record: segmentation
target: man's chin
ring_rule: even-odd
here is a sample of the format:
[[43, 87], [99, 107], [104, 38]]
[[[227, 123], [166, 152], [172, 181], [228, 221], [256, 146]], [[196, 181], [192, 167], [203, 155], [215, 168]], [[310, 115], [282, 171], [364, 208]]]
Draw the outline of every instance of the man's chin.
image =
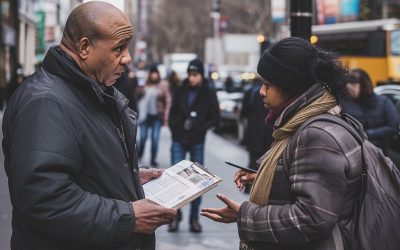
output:
[[107, 86], [111, 86], [115, 84], [118, 78], [114, 79], [112, 79], [104, 82], [103, 85]]

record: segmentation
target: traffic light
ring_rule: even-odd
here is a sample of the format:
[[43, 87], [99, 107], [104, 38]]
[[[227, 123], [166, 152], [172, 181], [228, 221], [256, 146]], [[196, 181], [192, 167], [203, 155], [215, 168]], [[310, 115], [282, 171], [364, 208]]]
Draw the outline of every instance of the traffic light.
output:
[[213, 0], [213, 7], [212, 5], [213, 12], [221, 12], [221, 0]]

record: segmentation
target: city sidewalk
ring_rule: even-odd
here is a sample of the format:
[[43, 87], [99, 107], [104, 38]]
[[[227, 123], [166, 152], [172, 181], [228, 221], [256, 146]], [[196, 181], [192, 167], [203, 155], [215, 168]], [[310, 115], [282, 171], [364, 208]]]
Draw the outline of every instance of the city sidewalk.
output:
[[[159, 228], [156, 233], [157, 237], [157, 250], [209, 250], [213, 249], [226, 250], [238, 249], [239, 241], [236, 224], [225, 224], [213, 222], [207, 218], [201, 217], [200, 222], [203, 227], [203, 233], [199, 234], [194, 234], [189, 231], [189, 205], [183, 209], [183, 219], [181, 223], [179, 232], [175, 233], [169, 233], [166, 226]], [[206, 138], [205, 153], [205, 166], [224, 180], [215, 188], [203, 196], [201, 207], [221, 207], [225, 205], [215, 196], [218, 192], [226, 195], [238, 202], [242, 202], [247, 200], [247, 195], [240, 193], [236, 188], [233, 181], [233, 176], [237, 169], [231, 167], [224, 163], [226, 160], [246, 166], [248, 157], [245, 150], [231, 142], [209, 131]], [[159, 152], [157, 160], [160, 167], [167, 167], [170, 163], [170, 155], [171, 137], [168, 127], [163, 127], [161, 133]], [[150, 160], [150, 141], [148, 139], [142, 164], [147, 165]]]

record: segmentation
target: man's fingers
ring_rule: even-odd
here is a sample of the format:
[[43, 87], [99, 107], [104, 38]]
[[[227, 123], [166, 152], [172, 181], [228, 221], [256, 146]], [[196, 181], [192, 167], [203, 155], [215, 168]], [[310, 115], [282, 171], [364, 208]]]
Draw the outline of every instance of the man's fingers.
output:
[[165, 170], [166, 169], [153, 169], [153, 177], [155, 178], [159, 178]]
[[165, 214], [165, 216], [169, 216], [168, 217], [173, 219], [174, 218], [177, 216], [177, 209], [166, 209]]

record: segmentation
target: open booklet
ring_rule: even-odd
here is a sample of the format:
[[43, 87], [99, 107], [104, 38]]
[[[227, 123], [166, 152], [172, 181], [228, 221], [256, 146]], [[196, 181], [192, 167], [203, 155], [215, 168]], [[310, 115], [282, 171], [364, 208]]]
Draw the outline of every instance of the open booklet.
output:
[[182, 161], [165, 170], [160, 178], [155, 179], [144, 184], [143, 186], [146, 198], [155, 202], [156, 203], [169, 208], [180, 208], [184, 206], [216, 186], [222, 179], [212, 173], [206, 168], [200, 164], [186, 160], [182, 160]]

